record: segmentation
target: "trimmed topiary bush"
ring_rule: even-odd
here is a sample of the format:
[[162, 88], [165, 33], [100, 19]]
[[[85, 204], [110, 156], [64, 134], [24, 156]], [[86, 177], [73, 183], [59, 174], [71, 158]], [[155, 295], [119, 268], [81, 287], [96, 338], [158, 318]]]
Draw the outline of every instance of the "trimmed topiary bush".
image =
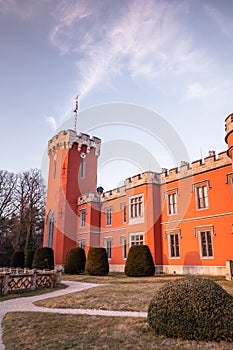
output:
[[91, 275], [99, 276], [103, 276], [107, 275], [109, 271], [109, 267], [107, 253], [105, 248], [101, 248], [91, 247], [90, 248], [88, 252], [86, 264], [86, 271]]
[[42, 248], [38, 248], [35, 252], [32, 265], [32, 268], [41, 269], [48, 269], [50, 270], [54, 268], [54, 256], [53, 249], [48, 247], [44, 247]]
[[132, 277], [136, 277], [153, 276], [155, 272], [155, 268], [152, 256], [149, 247], [146, 245], [133, 245], [129, 250], [128, 256], [125, 267], [125, 274], [128, 276]]
[[24, 252], [22, 251], [15, 251], [12, 256], [11, 263], [11, 267], [13, 267], [18, 268], [16, 267], [24, 268]]
[[170, 281], [157, 291], [149, 305], [148, 314], [148, 322], [151, 328], [159, 335], [165, 335], [166, 337], [179, 338], [190, 340], [198, 340], [233, 341], [233, 297], [229, 294], [220, 286], [211, 280], [201, 278], [189, 277]]
[[79, 247], [74, 247], [69, 250], [66, 256], [65, 266], [64, 269], [65, 273], [70, 274], [78, 274], [84, 272], [85, 269], [86, 257], [84, 249], [83, 249]]

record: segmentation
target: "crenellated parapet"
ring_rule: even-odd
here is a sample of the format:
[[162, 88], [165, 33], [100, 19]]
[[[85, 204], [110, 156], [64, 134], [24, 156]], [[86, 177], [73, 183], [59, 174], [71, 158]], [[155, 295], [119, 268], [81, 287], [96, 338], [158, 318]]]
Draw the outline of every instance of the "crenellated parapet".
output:
[[126, 179], [125, 182], [125, 186], [126, 190], [130, 189], [131, 188], [145, 184], [160, 184], [160, 174], [154, 172], [148, 171], [147, 172], [141, 173], [139, 174]]
[[77, 204], [80, 205], [93, 202], [98, 203], [100, 199], [99, 199], [98, 195], [94, 194], [96, 193], [91, 192], [86, 194], [85, 194], [79, 197], [78, 198]]
[[80, 133], [79, 135], [73, 130], [67, 129], [69, 130], [65, 130], [61, 131], [51, 139], [49, 140], [48, 145], [48, 153], [49, 155], [56, 152], [59, 149], [68, 149], [72, 148], [72, 147], [75, 142], [78, 146], [78, 150], [80, 151], [83, 145], [87, 147], [87, 152], [88, 154], [93, 147], [94, 147], [96, 156], [99, 156], [100, 152], [101, 141], [100, 139], [96, 137], [92, 137], [89, 135], [84, 133]]
[[176, 167], [169, 170], [163, 168], [161, 174], [161, 183], [163, 184], [177, 180], [187, 177], [193, 176], [198, 174], [227, 165], [231, 164], [231, 160], [230, 160], [226, 151], [219, 153], [217, 158], [215, 152], [211, 150], [208, 156], [204, 158], [204, 161], [201, 159], [192, 162], [191, 164], [187, 162], [181, 162], [180, 167]]

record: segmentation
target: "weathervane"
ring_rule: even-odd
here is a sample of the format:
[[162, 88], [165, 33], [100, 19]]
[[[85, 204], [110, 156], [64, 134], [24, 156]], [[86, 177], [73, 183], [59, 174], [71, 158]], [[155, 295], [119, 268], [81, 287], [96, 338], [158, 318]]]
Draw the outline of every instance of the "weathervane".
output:
[[76, 133], [77, 131], [77, 121], [78, 107], [78, 98], [79, 98], [78, 94], [75, 98], [76, 103], [75, 105], [74, 114], [75, 112], [74, 117], [75, 117], [74, 122], [74, 129]]

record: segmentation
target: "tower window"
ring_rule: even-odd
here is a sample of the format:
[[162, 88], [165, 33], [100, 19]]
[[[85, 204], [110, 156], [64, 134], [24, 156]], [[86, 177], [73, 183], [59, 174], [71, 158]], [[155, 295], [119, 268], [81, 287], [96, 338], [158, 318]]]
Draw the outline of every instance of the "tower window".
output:
[[81, 159], [80, 166], [80, 179], [84, 179], [85, 177], [85, 159]]
[[86, 210], [84, 209], [85, 210], [81, 210], [80, 213], [80, 227], [85, 227], [86, 225]]
[[54, 156], [53, 172], [53, 177], [55, 180], [56, 174], [57, 160], [57, 155]]

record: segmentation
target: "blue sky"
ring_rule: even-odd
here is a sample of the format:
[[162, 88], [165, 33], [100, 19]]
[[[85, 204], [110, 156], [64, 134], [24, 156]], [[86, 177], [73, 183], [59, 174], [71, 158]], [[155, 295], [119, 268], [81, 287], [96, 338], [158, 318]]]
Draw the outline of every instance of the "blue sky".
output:
[[[214, 149], [217, 153], [226, 149], [224, 141], [224, 118], [233, 111], [233, 35], [233, 2], [229, 0], [153, 1], [131, 0], [127, 1], [101, 0], [71, 1], [43, 0], [37, 1], [27, 0], [0, 0], [0, 105], [1, 127], [0, 150], [1, 169], [17, 172], [31, 168], [40, 168], [43, 155], [48, 140], [56, 130], [72, 113], [75, 95], [80, 94], [80, 120], [83, 111], [93, 106], [116, 102], [120, 102], [139, 105], [157, 112], [177, 131], [187, 150], [191, 161], [207, 155], [208, 151]], [[101, 182], [107, 182], [107, 173], [115, 174], [114, 164], [107, 164]], [[125, 176], [138, 169], [129, 167], [126, 171], [113, 177], [117, 184], [120, 180], [120, 176]], [[127, 168], [127, 164], [121, 163], [122, 168]], [[140, 136], [135, 132], [135, 139]], [[113, 184], [106, 183], [107, 188]], [[156, 146], [152, 152], [156, 154]], [[174, 165], [167, 162], [168, 167]]]

